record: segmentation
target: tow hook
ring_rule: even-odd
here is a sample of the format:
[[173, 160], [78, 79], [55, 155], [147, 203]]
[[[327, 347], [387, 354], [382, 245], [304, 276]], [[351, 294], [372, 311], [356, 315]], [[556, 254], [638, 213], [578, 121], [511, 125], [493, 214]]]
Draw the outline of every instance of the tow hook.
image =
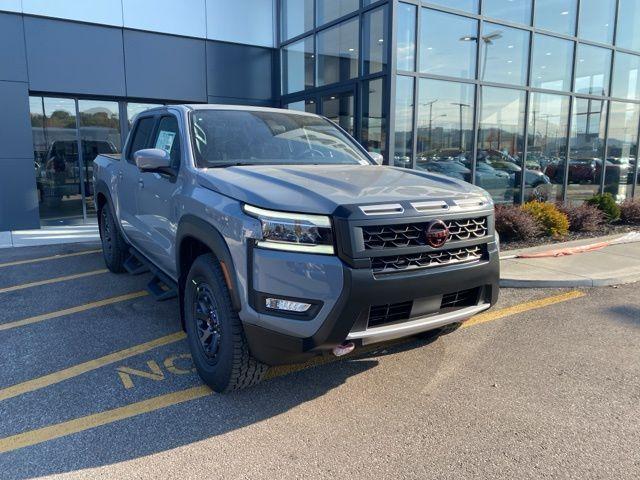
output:
[[355, 344], [352, 342], [345, 342], [340, 345], [336, 347], [332, 350], [332, 352], [336, 357], [340, 357], [348, 354], [354, 351], [355, 349]]

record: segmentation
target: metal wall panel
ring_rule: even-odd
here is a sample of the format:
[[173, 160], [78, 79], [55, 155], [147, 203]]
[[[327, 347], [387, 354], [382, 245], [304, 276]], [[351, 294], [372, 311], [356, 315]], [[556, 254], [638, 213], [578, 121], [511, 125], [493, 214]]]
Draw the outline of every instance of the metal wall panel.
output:
[[0, 11], [4, 11], [15, 12], [19, 13], [22, 12], [22, 4], [21, 0], [0, 0]]
[[24, 17], [24, 22], [30, 85], [32, 91], [115, 96], [125, 96], [124, 64], [122, 38], [122, 31], [118, 29], [63, 21], [29, 17]]
[[120, 0], [22, 0], [22, 6], [24, 14], [29, 14], [87, 22], [108, 25], [119, 26], [123, 26], [122, 13], [122, 5]]
[[213, 104], [236, 105], [247, 105], [251, 106], [272, 107], [276, 106], [273, 100], [244, 99], [226, 97], [208, 96], [208, 103]]
[[273, 71], [274, 51], [266, 48], [216, 42], [209, 41], [207, 45], [207, 61], [208, 95], [216, 97], [227, 97], [241, 99], [271, 100], [273, 90]]
[[33, 158], [28, 159], [0, 159], [1, 184], [0, 191], [0, 231], [32, 229], [40, 227], [36, 184], [34, 173]]
[[124, 27], [201, 38], [206, 38], [206, 11], [205, 0], [182, 0], [178, 2], [174, 0], [122, 0], [124, 21]]
[[124, 43], [126, 66], [127, 92], [128, 96], [151, 99], [207, 102], [205, 62], [206, 62], [205, 41], [144, 32], [124, 30]]
[[26, 82], [28, 80], [27, 75], [26, 58], [24, 44], [23, 22], [21, 16], [17, 15], [0, 13], [0, 43], [3, 47], [0, 50], [0, 80], [22, 81]]
[[[2, 108], [0, 116], [0, 159], [13, 158], [33, 158], [33, 145], [31, 131], [28, 92], [28, 87], [26, 83], [0, 81], [0, 104]], [[1, 180], [7, 179], [6, 175], [0, 175]]]
[[275, 15], [274, 0], [207, 0], [207, 35], [208, 39], [271, 47], [274, 47]]

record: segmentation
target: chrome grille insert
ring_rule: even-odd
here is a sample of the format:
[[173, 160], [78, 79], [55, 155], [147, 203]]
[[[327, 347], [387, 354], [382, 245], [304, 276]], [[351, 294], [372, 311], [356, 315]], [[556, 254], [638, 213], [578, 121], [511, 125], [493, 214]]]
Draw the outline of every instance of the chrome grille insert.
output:
[[374, 274], [384, 274], [415, 269], [428, 268], [478, 261], [482, 259], [484, 254], [484, 246], [474, 246], [472, 247], [439, 251], [437, 252], [425, 252], [416, 254], [384, 257], [377, 257], [372, 259], [372, 266]]

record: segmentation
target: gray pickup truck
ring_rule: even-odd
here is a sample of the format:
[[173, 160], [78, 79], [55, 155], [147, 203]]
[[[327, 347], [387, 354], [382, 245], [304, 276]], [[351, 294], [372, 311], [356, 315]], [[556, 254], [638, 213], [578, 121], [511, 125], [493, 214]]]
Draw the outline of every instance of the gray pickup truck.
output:
[[179, 296], [180, 317], [198, 373], [215, 391], [223, 392], [251, 386], [262, 378], [270, 365], [296, 363], [321, 354], [343, 355], [359, 346], [417, 334], [451, 331], [464, 320], [491, 307], [498, 300], [499, 242], [494, 229], [493, 203], [486, 192], [465, 182], [430, 173], [378, 165], [380, 158], [370, 154], [337, 125], [318, 115], [276, 109], [212, 105], [165, 106], [144, 112], [136, 118], [122, 155], [98, 155], [93, 164], [95, 195], [105, 263], [112, 272], [154, 273], [148, 289], [159, 299]]

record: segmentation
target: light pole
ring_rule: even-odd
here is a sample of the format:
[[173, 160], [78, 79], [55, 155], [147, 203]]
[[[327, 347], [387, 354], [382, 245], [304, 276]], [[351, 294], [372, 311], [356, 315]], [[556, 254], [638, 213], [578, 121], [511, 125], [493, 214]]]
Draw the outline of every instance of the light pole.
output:
[[461, 152], [463, 151], [464, 147], [464, 142], [463, 119], [463, 108], [469, 108], [471, 105], [463, 103], [455, 103], [455, 102], [451, 104], [459, 107], [459, 126], [460, 144], [460, 148]]
[[[484, 79], [486, 71], [486, 67], [488, 54], [488, 46], [493, 44], [495, 39], [496, 40], [503, 37], [501, 31], [497, 31], [480, 37], [487, 47], [485, 50], [483, 58], [483, 63], [481, 75], [481, 78]], [[460, 38], [460, 41], [477, 41], [479, 37], [471, 36], [465, 36]]]

